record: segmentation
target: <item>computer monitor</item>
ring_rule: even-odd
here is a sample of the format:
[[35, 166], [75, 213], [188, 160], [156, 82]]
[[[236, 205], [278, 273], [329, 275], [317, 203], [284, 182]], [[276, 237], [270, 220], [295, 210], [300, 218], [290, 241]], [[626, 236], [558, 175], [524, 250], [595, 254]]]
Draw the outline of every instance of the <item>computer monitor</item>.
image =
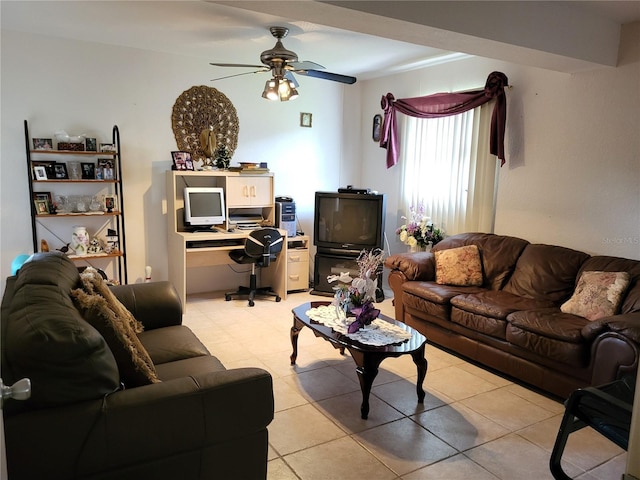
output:
[[224, 189], [220, 187], [184, 187], [184, 215], [185, 225], [193, 227], [203, 227], [224, 224], [226, 217], [225, 212]]

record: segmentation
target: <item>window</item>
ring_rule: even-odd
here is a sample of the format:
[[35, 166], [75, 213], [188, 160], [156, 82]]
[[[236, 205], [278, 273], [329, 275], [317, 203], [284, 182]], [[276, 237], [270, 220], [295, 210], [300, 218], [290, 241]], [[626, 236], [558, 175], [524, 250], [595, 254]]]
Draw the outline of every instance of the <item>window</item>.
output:
[[405, 213], [409, 211], [409, 207], [422, 204], [436, 226], [444, 229], [447, 235], [473, 231], [492, 232], [494, 225], [495, 197], [497, 185], [498, 163], [495, 156], [477, 152], [488, 152], [487, 144], [491, 107], [486, 105], [460, 114], [432, 119], [421, 119], [404, 115], [400, 127], [403, 148], [401, 152], [402, 177]]

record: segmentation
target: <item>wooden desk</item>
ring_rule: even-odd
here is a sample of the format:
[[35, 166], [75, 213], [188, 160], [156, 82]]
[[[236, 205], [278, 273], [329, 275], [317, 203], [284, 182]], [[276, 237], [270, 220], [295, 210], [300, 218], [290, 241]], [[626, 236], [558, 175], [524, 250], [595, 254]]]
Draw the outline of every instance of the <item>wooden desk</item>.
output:
[[[192, 268], [210, 266], [237, 264], [229, 256], [229, 251], [237, 249], [243, 249], [245, 240], [251, 231], [237, 231], [230, 233], [203, 233], [171, 232], [168, 239], [169, 261], [169, 279], [178, 291], [184, 311], [186, 311], [187, 269]], [[261, 269], [261, 284], [269, 285], [283, 299], [287, 299], [287, 242], [285, 237], [282, 250], [268, 268]], [[209, 246], [208, 242], [219, 242], [219, 245]], [[286, 230], [280, 230], [281, 235], [286, 236]], [[198, 246], [206, 242], [207, 246]]]

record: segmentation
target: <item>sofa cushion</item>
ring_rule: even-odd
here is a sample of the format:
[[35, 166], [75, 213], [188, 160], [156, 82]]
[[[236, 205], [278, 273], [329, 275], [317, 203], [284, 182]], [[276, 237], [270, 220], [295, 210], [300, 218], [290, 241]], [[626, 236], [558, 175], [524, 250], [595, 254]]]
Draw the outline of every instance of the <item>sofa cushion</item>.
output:
[[588, 254], [563, 247], [538, 244], [530, 244], [525, 248], [517, 262], [514, 273], [504, 288], [505, 292], [528, 298], [553, 301], [558, 306], [569, 298], [573, 292], [577, 276], [581, 266], [589, 258]]
[[481, 286], [483, 282], [482, 267], [480, 260], [479, 251], [477, 245], [469, 245], [445, 250], [440, 250], [434, 253], [436, 265], [436, 283], [445, 285], [466, 286]]
[[623, 314], [636, 312], [640, 312], [640, 260], [634, 260], [617, 257], [605, 256], [592, 256], [582, 265], [581, 272], [587, 271], [627, 272], [630, 276], [630, 285], [626, 293], [620, 306], [620, 313]]
[[145, 331], [139, 334], [140, 340], [149, 354], [156, 367], [165, 363], [201, 356], [206, 356], [210, 355], [208, 350], [190, 329], [182, 325], [177, 326], [171, 326], [153, 330]]
[[506, 339], [507, 316], [516, 311], [553, 306], [552, 302], [548, 302], [520, 297], [503, 291], [488, 290], [482, 292], [458, 295], [450, 300], [453, 307], [451, 314], [451, 320], [470, 329], [498, 338]]
[[630, 275], [626, 272], [584, 271], [579, 279], [574, 293], [570, 299], [561, 306], [561, 311], [584, 317], [591, 321], [613, 315], [617, 313], [624, 294], [630, 282]]
[[24, 404], [37, 407], [53, 406], [100, 398], [118, 388], [120, 384], [117, 364], [103, 337], [83, 319], [71, 300], [70, 291], [79, 285], [79, 276], [75, 264], [60, 252], [34, 254], [20, 269], [15, 282], [13, 296], [10, 300], [9, 314], [2, 317], [3, 331], [2, 340], [3, 358], [2, 373], [4, 382], [13, 383], [23, 377], [30, 378], [32, 383], [32, 395]]
[[582, 334], [582, 330], [589, 321], [585, 318], [561, 312], [557, 307], [545, 309], [514, 312], [507, 317], [509, 323], [506, 332], [506, 339], [510, 342], [543, 357], [578, 367], [584, 367], [588, 362], [591, 343], [586, 341]]
[[483, 233], [464, 233], [447, 237], [432, 248], [432, 252], [473, 244], [479, 247], [484, 276], [484, 287], [495, 290], [502, 289], [513, 272], [517, 261], [523, 250], [530, 243], [525, 240], [514, 237]]

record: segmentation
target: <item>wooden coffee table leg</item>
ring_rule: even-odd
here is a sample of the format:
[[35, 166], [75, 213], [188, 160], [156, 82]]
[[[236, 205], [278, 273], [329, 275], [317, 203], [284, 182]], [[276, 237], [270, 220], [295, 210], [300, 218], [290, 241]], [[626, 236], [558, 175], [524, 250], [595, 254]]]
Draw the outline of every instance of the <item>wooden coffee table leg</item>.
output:
[[425, 396], [425, 392], [423, 388], [423, 382], [425, 378], [428, 366], [428, 363], [425, 357], [425, 343], [419, 349], [411, 353], [413, 360], [417, 367], [417, 374], [416, 389], [419, 403], [423, 403]]
[[362, 393], [361, 418], [367, 420], [370, 407], [369, 406], [369, 398], [372, 385], [378, 373], [378, 368], [385, 356], [369, 354], [349, 349], [350, 352], [357, 366], [356, 370], [360, 384]]
[[293, 326], [292, 326], [290, 331], [290, 335], [293, 351], [290, 357], [290, 364], [295, 365], [297, 357], [297, 352], [298, 336], [304, 325], [303, 323], [294, 318]]

